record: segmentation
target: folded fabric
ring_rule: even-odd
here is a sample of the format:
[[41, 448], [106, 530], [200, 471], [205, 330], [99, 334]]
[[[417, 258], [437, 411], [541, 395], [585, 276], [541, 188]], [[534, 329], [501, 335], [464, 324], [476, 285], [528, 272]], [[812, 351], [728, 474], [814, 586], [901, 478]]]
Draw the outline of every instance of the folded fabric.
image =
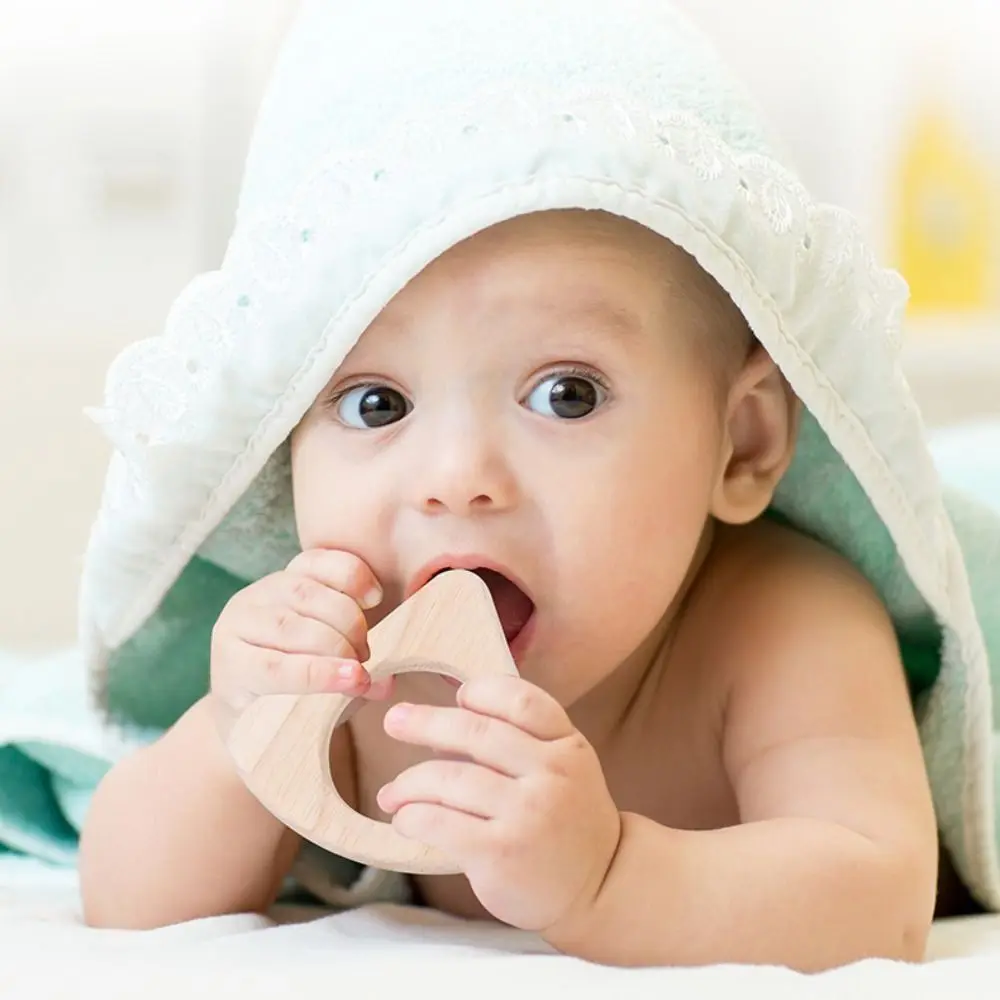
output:
[[228, 598], [247, 583], [283, 566], [297, 550], [286, 443], [290, 432], [373, 318], [410, 279], [456, 242], [512, 216], [554, 208], [597, 209], [631, 219], [687, 250], [727, 291], [806, 407], [796, 457], [776, 497], [773, 513], [850, 558], [879, 590], [897, 626], [943, 838], [964, 880], [985, 905], [1000, 909], [993, 690], [1000, 656], [1000, 513], [970, 496], [943, 487], [898, 358], [907, 289], [899, 276], [878, 266], [851, 216], [812, 199], [763, 128], [755, 107], [703, 39], [666, 0], [375, 0], [362, 4], [305, 0], [265, 96], [247, 164], [235, 230], [219, 271], [198, 277], [178, 298], [161, 336], [128, 347], [109, 371], [103, 406], [93, 413], [115, 448], [83, 571], [80, 655], [112, 747], [160, 731], [206, 690], [211, 627]]
[[115, 741], [87, 696], [86, 675], [79, 652], [73, 649], [42, 656], [18, 657], [10, 653], [0, 656], [0, 785], [0, 845], [9, 850], [25, 854], [56, 865], [73, 865], [76, 859], [79, 831], [94, 788], [111, 764], [129, 746]]

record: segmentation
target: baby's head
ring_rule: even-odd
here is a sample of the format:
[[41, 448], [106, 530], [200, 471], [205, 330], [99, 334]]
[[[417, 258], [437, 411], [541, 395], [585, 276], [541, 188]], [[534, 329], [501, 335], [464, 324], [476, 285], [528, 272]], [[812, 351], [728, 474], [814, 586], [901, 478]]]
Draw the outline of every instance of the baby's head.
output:
[[688, 255], [642, 226], [602, 213], [567, 211], [523, 216], [478, 234], [437, 259], [392, 300], [352, 350], [292, 437], [294, 500], [301, 545], [352, 550], [370, 565], [384, 586], [383, 615], [444, 566], [491, 567], [517, 583], [530, 602], [508, 585], [497, 584], [493, 593], [506, 625], [522, 674], [570, 705], [655, 635], [696, 566], [713, 522], [745, 523], [762, 514], [791, 458], [796, 408], [784, 382], [727, 295]]

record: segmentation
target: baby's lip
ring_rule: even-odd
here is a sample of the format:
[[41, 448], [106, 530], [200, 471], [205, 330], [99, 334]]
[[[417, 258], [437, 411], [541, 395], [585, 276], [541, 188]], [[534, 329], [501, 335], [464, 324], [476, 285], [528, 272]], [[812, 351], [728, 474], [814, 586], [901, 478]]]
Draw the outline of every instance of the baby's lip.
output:
[[405, 591], [404, 600], [409, 598], [428, 583], [433, 577], [446, 570], [461, 569], [472, 571], [479, 570], [490, 570], [505, 577], [514, 584], [534, 603], [534, 598], [521, 579], [506, 566], [499, 562], [481, 554], [456, 554], [452, 553], [443, 555], [427, 563], [414, 575]]
[[537, 609], [534, 600], [515, 575], [502, 564], [477, 554], [450, 554], [431, 561], [414, 577], [407, 591], [408, 596], [424, 586], [439, 573], [451, 570], [465, 570], [475, 573], [487, 586], [508, 645], [514, 643], [534, 616]]

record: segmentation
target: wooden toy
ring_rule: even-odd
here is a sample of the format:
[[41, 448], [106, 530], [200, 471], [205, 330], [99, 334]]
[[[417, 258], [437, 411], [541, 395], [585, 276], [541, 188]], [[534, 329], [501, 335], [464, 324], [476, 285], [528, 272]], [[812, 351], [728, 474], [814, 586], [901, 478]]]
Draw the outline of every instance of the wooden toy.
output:
[[[340, 694], [320, 695], [277, 695], [258, 698], [233, 724], [227, 736], [227, 745], [249, 790], [276, 817], [301, 836], [335, 854], [374, 867], [408, 873], [449, 874], [458, 872], [451, 861], [433, 848], [402, 836], [389, 824], [366, 818], [348, 807], [335, 788], [330, 772], [329, 749], [333, 731], [353, 699]], [[413, 672], [440, 673], [461, 682], [492, 673], [517, 675], [490, 592], [481, 578], [471, 571], [453, 570], [438, 575], [369, 632], [370, 657], [365, 666], [373, 680]]]

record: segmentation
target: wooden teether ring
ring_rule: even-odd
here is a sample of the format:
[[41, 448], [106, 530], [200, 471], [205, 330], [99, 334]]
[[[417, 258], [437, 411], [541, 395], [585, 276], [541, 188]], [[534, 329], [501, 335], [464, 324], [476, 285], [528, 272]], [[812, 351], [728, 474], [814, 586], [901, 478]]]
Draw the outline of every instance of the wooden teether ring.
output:
[[[345, 803], [334, 786], [329, 764], [329, 747], [334, 729], [353, 698], [335, 695], [278, 695], [259, 698], [234, 722], [227, 735], [227, 746], [248, 789], [276, 818], [304, 838], [337, 855], [372, 867], [409, 873], [452, 874], [459, 872], [452, 861], [434, 848], [402, 836], [392, 826], [360, 815]], [[406, 673], [425, 672], [443, 674], [463, 683], [486, 674], [517, 674], [487, 585], [471, 571], [453, 570], [437, 576], [368, 633], [371, 656], [365, 666], [373, 680]]]

